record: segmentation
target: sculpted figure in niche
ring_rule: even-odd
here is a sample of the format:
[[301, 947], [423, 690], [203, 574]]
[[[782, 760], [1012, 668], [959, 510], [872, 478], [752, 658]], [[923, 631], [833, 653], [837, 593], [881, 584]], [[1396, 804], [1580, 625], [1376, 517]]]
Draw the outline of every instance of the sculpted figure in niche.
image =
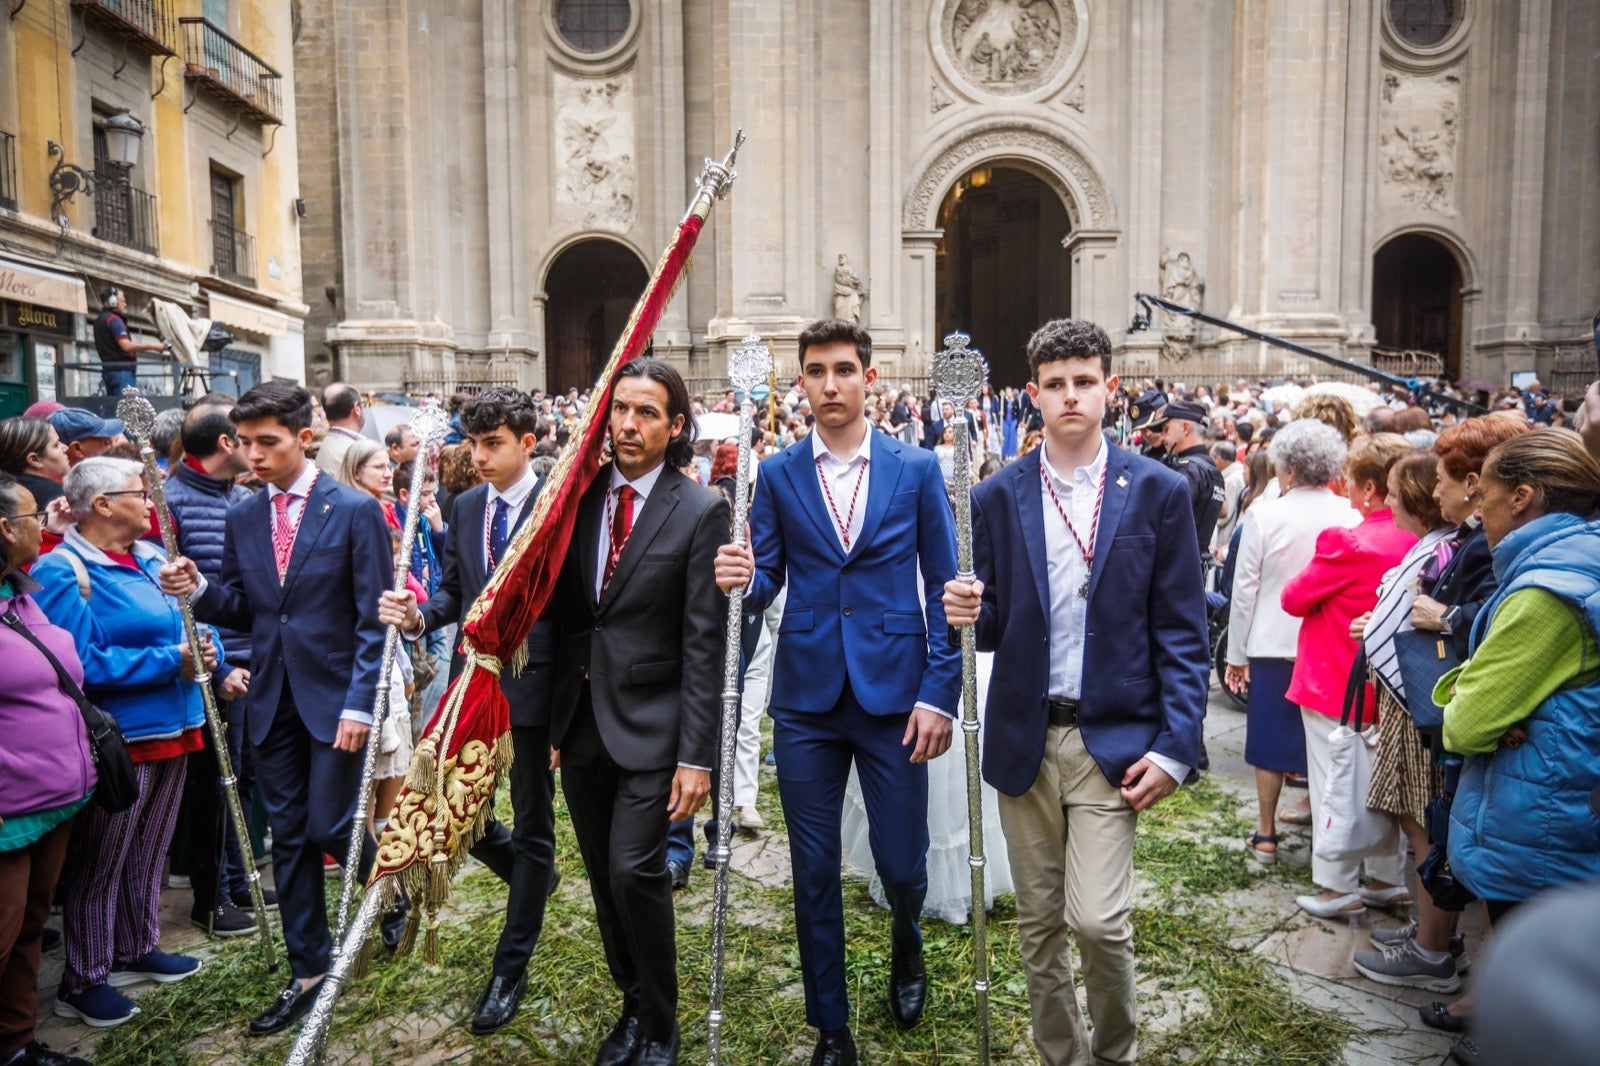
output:
[[[1202, 306], [1205, 288], [1205, 282], [1195, 269], [1188, 252], [1173, 253], [1169, 248], [1164, 250], [1160, 261], [1161, 273], [1161, 295], [1165, 299], [1181, 306], [1198, 309]], [[1176, 360], [1186, 359], [1191, 353], [1197, 330], [1193, 320], [1185, 316], [1162, 312], [1164, 343], [1169, 358]]]
[[846, 254], [840, 253], [834, 272], [833, 301], [833, 318], [860, 323], [862, 314], [863, 299], [866, 295], [866, 291], [858, 276], [850, 266]]

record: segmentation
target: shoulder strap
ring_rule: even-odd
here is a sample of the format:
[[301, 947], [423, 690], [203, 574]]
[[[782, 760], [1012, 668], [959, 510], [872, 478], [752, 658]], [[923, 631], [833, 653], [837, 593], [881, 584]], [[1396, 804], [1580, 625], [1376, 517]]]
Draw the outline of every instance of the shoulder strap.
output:
[[21, 620], [14, 606], [0, 616], [0, 621], [22, 636], [40, 652], [53, 667], [63, 692], [79, 706], [80, 712], [87, 714], [86, 707], [89, 701], [76, 682], [66, 671], [54, 654], [41, 642]]
[[63, 554], [74, 573], [81, 598], [86, 602], [90, 600], [91, 594], [91, 583], [82, 559], [77, 552], [63, 543], [57, 547]]

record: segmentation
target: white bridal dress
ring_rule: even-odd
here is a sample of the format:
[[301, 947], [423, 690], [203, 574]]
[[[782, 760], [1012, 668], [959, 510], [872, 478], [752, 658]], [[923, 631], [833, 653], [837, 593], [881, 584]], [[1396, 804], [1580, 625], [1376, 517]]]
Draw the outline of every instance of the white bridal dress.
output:
[[[969, 846], [965, 736], [957, 720], [950, 749], [929, 764], [929, 812], [928, 890], [922, 915], [962, 925], [970, 920], [972, 898]], [[886, 897], [875, 869], [870, 847], [867, 817], [859, 783], [853, 767], [847, 784], [842, 819], [842, 849], [846, 872], [868, 879], [874, 901], [887, 908]], [[995, 897], [1014, 892], [1006, 846], [999, 821], [997, 793], [985, 783], [982, 788], [986, 910], [991, 908]], [[980, 652], [977, 665], [979, 702], [977, 715], [982, 722], [993, 655]]]

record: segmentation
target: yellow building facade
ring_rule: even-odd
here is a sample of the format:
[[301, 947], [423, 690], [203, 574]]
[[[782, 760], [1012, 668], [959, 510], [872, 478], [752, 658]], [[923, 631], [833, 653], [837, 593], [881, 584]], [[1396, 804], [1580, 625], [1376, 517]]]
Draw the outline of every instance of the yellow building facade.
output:
[[38, 399], [99, 406], [100, 377], [92, 330], [107, 288], [127, 295], [126, 321], [136, 340], [156, 341], [175, 332], [171, 314], [158, 326], [157, 300], [233, 335], [226, 344], [220, 335], [189, 361], [153, 354], [140, 356], [139, 385], [155, 395], [245, 388], [259, 380], [304, 377], [304, 320], [299, 226], [304, 210], [298, 187], [292, 58], [295, 23], [292, 4], [279, 0], [7, 0], [0, 12], [0, 416], [15, 414]]

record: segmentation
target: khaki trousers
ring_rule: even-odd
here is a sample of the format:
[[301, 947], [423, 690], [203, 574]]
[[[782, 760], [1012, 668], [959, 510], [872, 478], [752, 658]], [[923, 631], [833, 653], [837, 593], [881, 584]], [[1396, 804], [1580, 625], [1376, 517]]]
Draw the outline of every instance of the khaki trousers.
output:
[[[1027, 979], [1035, 1045], [1044, 1066], [1135, 1063], [1137, 1052], [1134, 956], [1130, 917], [1132, 906], [1132, 860], [1137, 814], [1107, 780], [1085, 748], [1078, 728], [1049, 726], [1039, 775], [1022, 797], [999, 796], [999, 811], [1017, 896], [1021, 948]], [[1088, 1012], [1093, 1025], [1092, 1042], [1087, 1038], [1076, 995], [1068, 931], [1076, 937], [1083, 964]]]

